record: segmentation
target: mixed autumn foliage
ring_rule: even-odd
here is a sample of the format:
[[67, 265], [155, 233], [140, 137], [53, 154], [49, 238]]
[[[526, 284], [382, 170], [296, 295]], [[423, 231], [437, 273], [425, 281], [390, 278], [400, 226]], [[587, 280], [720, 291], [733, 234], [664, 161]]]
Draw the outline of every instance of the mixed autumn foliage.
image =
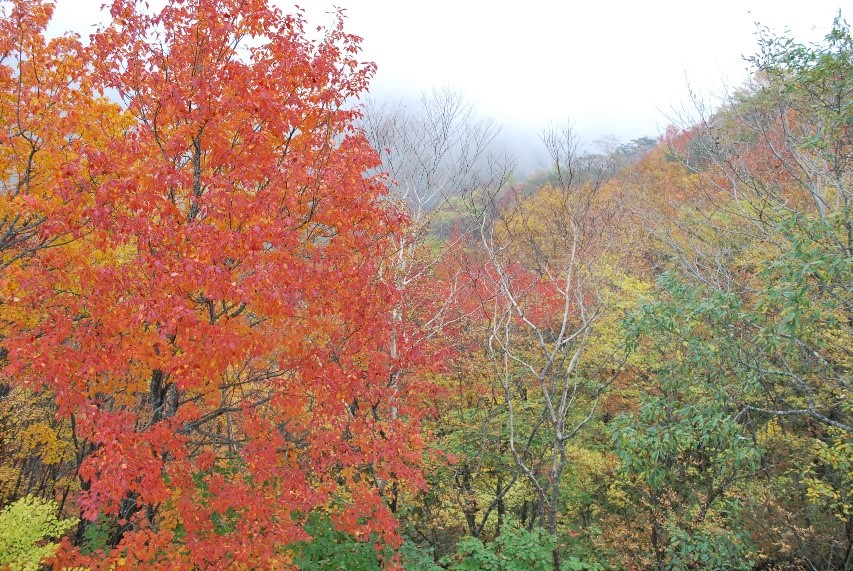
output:
[[542, 133], [552, 166], [526, 181], [515, 180], [510, 162], [488, 150], [496, 129], [452, 91], [426, 93], [419, 109], [363, 101], [374, 66], [359, 62], [359, 38], [346, 33], [340, 13], [314, 35], [301, 13], [285, 14], [263, 0], [173, 0], [157, 13], [132, 0], [113, 0], [108, 24], [84, 42], [71, 34], [51, 39], [44, 34], [54, 6], [48, 0], [10, 0], [0, 4], [0, 358], [0, 569], [382, 569], [433, 570], [760, 569], [853, 569], [853, 296], [853, 35], [840, 15], [823, 44], [807, 45], [762, 31], [752, 80], [710, 110], [697, 101], [696, 112], [662, 136], [589, 152], [568, 125]]

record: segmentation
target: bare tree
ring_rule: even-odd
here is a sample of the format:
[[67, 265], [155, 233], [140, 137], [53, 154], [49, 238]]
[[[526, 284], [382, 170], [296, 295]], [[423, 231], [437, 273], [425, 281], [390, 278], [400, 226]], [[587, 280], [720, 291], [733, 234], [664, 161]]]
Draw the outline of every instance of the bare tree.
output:
[[423, 93], [414, 105], [408, 105], [402, 100], [368, 101], [365, 108], [363, 126], [371, 143], [380, 154], [383, 170], [389, 174], [392, 193], [406, 203], [415, 224], [427, 223], [427, 214], [439, 207], [449, 198], [469, 194], [478, 188], [492, 184], [495, 176], [505, 175], [505, 169], [494, 169], [494, 140], [500, 130], [494, 120], [478, 116], [474, 105], [460, 92], [445, 88]]
[[[387, 174], [391, 196], [402, 204], [410, 217], [410, 231], [404, 239], [393, 245], [394, 256], [381, 271], [393, 273], [397, 288], [402, 294], [393, 316], [396, 327], [389, 335], [389, 352], [394, 364], [389, 374], [389, 384], [396, 393], [403, 390], [408, 379], [405, 354], [421, 350], [438, 339], [449, 325], [462, 319], [457, 306], [458, 295], [462, 295], [459, 274], [447, 276], [440, 281], [433, 279], [435, 269], [466, 240], [473, 227], [462, 204], [462, 197], [469, 196], [485, 188], [498, 188], [506, 184], [512, 171], [512, 156], [495, 154], [492, 144], [500, 129], [493, 120], [479, 117], [474, 105], [459, 92], [446, 88], [423, 93], [414, 104], [409, 105], [403, 101], [369, 100], [365, 105], [362, 126], [371, 144], [381, 155], [380, 171]], [[460, 231], [437, 248], [425, 248], [425, 241], [436, 231], [435, 222], [440, 215], [461, 224]], [[384, 493], [386, 482], [374, 474], [378, 489]], [[396, 508], [396, 493], [392, 490], [389, 501]], [[395, 419], [399, 411], [393, 405], [390, 412]]]
[[[583, 374], [582, 358], [595, 324], [605, 310], [599, 268], [611, 242], [616, 211], [613, 205], [602, 198], [600, 191], [613, 170], [605, 158], [581, 153], [577, 136], [570, 125], [548, 128], [541, 136], [553, 162], [556, 184], [547, 186], [532, 195], [515, 197], [505, 204], [498, 203], [498, 197], [490, 196], [491, 204], [480, 206], [480, 233], [492, 295], [488, 308], [491, 329], [488, 341], [489, 356], [504, 397], [509, 448], [518, 470], [536, 492], [539, 524], [556, 536], [560, 501], [560, 484], [568, 467], [567, 443], [593, 418], [605, 381]], [[554, 552], [555, 570], [560, 568], [559, 549]]]

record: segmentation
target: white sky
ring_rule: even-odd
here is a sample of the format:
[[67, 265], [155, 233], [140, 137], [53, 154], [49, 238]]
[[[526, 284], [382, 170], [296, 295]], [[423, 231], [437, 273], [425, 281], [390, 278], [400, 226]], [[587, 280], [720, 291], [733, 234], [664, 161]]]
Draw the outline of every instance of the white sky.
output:
[[[569, 116], [587, 141], [611, 134], [624, 141], [645, 135], [657, 136], [667, 124], [665, 113], [685, 103], [688, 83], [702, 93], [719, 92], [724, 84], [736, 86], [747, 78], [747, 64], [741, 56], [756, 51], [756, 21], [781, 33], [787, 28], [800, 41], [819, 41], [828, 30], [843, 0], [679, 0], [402, 0], [297, 0], [307, 11], [310, 23], [327, 24], [333, 4], [347, 10], [349, 32], [363, 37], [363, 59], [377, 62], [379, 69], [371, 90], [374, 96], [415, 96], [422, 90], [446, 86], [460, 89], [477, 104], [481, 113], [502, 122], [506, 132], [530, 137], [551, 121], [564, 122]], [[99, 7], [109, 0], [58, 0], [52, 31], [72, 29], [86, 35], [99, 17]], [[276, 1], [283, 8], [293, 2]]]

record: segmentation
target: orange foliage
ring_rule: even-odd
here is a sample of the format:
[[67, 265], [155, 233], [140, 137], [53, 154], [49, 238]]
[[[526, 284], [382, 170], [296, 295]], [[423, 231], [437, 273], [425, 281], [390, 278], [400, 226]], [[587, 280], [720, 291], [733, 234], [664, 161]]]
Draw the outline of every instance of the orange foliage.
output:
[[[382, 497], [383, 482], [396, 481], [403, 487], [420, 487], [417, 395], [390, 387], [389, 374], [407, 363], [390, 357], [391, 310], [400, 293], [379, 275], [388, 255], [389, 237], [403, 232], [403, 217], [384, 202], [385, 184], [362, 174], [376, 165], [377, 157], [353, 123], [358, 113], [343, 103], [364, 90], [373, 68], [357, 63], [358, 39], [343, 32], [341, 17], [317, 43], [306, 39], [301, 15], [283, 15], [263, 1], [211, 0], [169, 3], [158, 15], [141, 11], [134, 1], [117, 0], [111, 5], [112, 24], [95, 34], [90, 48], [64, 37], [19, 63], [22, 79], [34, 69], [64, 82], [60, 90], [32, 89], [51, 101], [27, 100], [28, 132], [43, 129], [36, 168], [19, 201], [42, 219], [36, 239], [53, 246], [8, 269], [2, 281], [8, 362], [4, 372], [14, 383], [55, 393], [60, 418], [74, 418], [74, 437], [82, 454], [80, 508], [89, 521], [104, 513], [117, 523], [111, 551], [82, 556], [67, 545], [59, 561], [96, 567], [205, 568], [238, 565], [275, 568], [288, 564], [286, 545], [305, 537], [300, 524], [311, 510], [328, 509], [341, 527], [365, 539], [373, 530], [395, 545], [395, 522]], [[48, 3], [17, 0], [0, 36], [7, 46], [23, 32], [37, 45], [51, 13]], [[19, 180], [32, 137], [7, 135], [17, 146], [3, 146], [6, 182]], [[14, 105], [10, 83], [16, 71], [6, 69], [4, 95]], [[119, 94], [122, 107], [95, 97], [96, 92]]]

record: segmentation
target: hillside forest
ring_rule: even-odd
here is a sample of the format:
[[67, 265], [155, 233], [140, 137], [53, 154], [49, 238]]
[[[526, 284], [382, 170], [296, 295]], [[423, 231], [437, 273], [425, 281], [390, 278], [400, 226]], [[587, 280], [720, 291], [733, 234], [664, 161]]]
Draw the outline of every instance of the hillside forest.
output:
[[512, 154], [494, 149], [499, 127], [453, 89], [429, 90], [416, 104], [374, 99], [367, 91], [376, 66], [363, 62], [342, 12], [317, 33], [301, 12], [284, 13], [264, 0], [171, 0], [158, 12], [135, 0], [111, 0], [109, 21], [89, 38], [46, 35], [54, 4], [47, 0], [3, 0], [0, 28], [0, 570], [283, 569], [371, 571], [853, 570], [853, 32], [840, 12], [825, 39], [813, 44], [760, 28], [748, 81], [709, 105], [700, 93], [662, 135], [622, 143], [581, 141], [571, 122], [555, 123], [540, 134], [549, 165], [528, 176], [517, 175]]

